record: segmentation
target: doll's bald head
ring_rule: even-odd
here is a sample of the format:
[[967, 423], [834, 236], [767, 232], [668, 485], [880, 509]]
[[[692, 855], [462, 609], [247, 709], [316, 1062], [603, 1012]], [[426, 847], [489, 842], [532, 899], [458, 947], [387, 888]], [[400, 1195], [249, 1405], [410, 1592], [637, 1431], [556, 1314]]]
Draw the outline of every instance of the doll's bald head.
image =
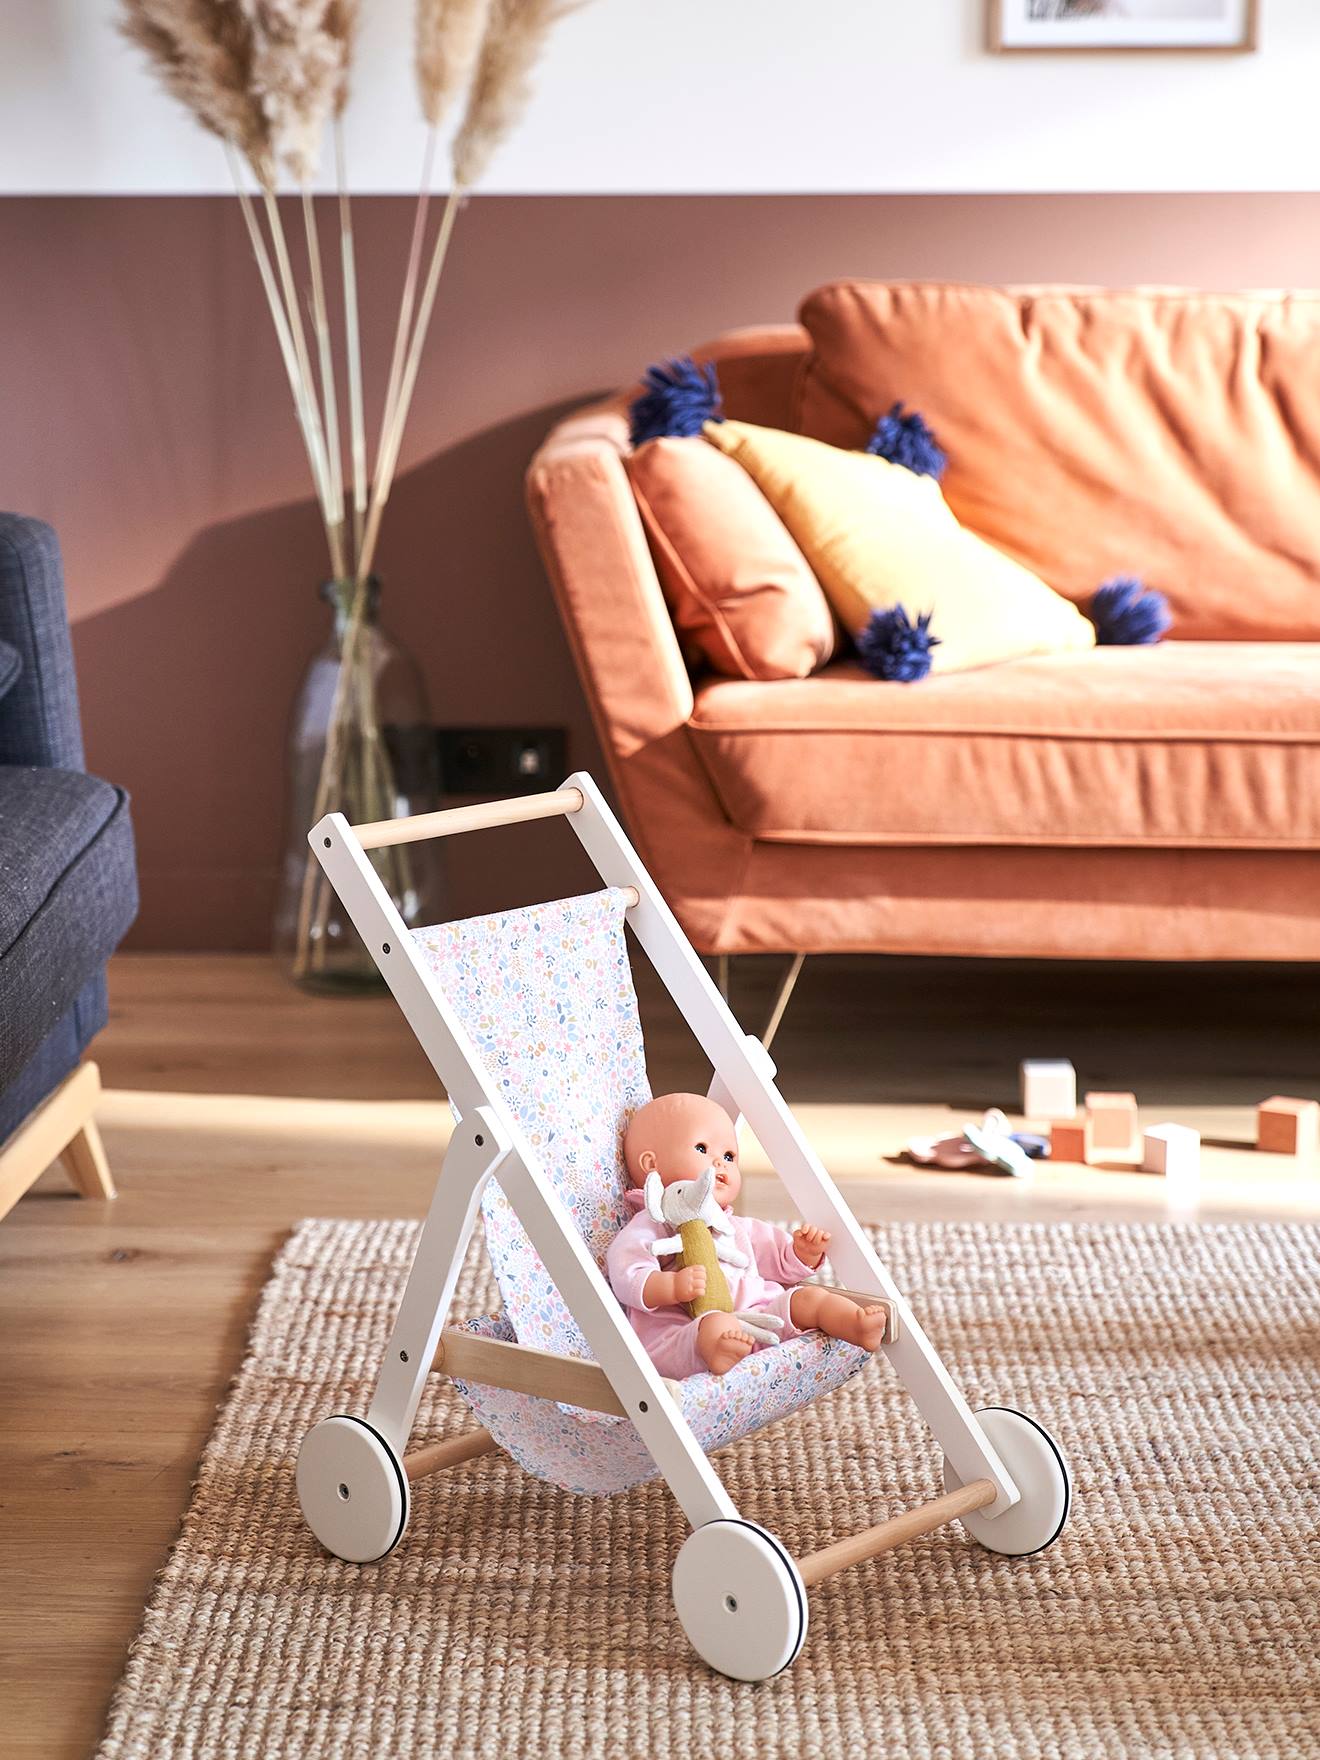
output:
[[715, 1102], [701, 1095], [679, 1093], [662, 1096], [641, 1107], [627, 1126], [624, 1137], [624, 1158], [632, 1184], [641, 1187], [650, 1173], [657, 1171], [664, 1185], [697, 1178], [709, 1167], [715, 1167], [714, 1196], [723, 1209], [735, 1201], [741, 1184], [736, 1133], [730, 1115]]

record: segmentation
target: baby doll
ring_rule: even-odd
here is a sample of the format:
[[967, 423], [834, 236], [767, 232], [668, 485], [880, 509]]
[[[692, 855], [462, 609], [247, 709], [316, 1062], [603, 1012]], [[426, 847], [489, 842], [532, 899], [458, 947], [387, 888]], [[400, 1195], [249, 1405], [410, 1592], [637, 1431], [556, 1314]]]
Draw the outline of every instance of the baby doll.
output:
[[[883, 1340], [886, 1318], [884, 1306], [863, 1307], [835, 1291], [803, 1281], [821, 1266], [831, 1236], [820, 1228], [802, 1226], [789, 1235], [764, 1222], [731, 1214], [741, 1183], [734, 1122], [719, 1104], [695, 1094], [670, 1094], [639, 1108], [624, 1134], [624, 1157], [634, 1188], [626, 1197], [637, 1212], [612, 1242], [605, 1261], [610, 1283], [646, 1350], [663, 1375], [677, 1379], [705, 1370], [722, 1375], [765, 1340], [788, 1340], [813, 1327], [873, 1352]], [[688, 1312], [689, 1302], [700, 1308], [710, 1274], [701, 1264], [661, 1270], [652, 1244], [673, 1236], [673, 1227], [648, 1210], [641, 1188], [655, 1175], [664, 1187], [698, 1181], [711, 1169], [720, 1261], [733, 1311]]]

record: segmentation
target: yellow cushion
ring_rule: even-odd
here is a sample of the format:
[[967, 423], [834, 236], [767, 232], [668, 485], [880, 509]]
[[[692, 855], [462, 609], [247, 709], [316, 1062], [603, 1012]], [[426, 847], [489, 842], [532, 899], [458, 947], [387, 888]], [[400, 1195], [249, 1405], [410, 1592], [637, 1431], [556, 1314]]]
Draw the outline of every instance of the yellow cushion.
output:
[[963, 528], [949, 508], [937, 482], [869, 454], [847, 451], [798, 435], [731, 420], [704, 426], [707, 439], [743, 466], [775, 509], [806, 557], [844, 627], [856, 636], [874, 612], [901, 603], [911, 617], [931, 612], [931, 633], [941, 639], [931, 655], [932, 672], [954, 672], [1023, 656], [1086, 649], [1095, 645], [1095, 629], [1076, 607], [1029, 570]]

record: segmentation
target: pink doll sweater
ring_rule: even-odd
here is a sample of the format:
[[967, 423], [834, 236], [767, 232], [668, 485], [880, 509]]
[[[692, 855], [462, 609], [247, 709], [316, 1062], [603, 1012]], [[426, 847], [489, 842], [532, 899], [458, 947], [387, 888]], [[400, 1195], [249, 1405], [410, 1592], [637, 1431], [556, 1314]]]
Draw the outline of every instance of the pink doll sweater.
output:
[[[677, 1380], [706, 1370], [696, 1346], [699, 1321], [690, 1316], [684, 1303], [653, 1309], [646, 1307], [641, 1291], [652, 1272], [674, 1268], [675, 1258], [659, 1259], [650, 1251], [651, 1243], [672, 1231], [645, 1212], [642, 1191], [633, 1188], [624, 1195], [627, 1203], [636, 1213], [615, 1238], [607, 1252], [606, 1269], [613, 1292], [628, 1312], [631, 1323], [649, 1356], [664, 1375]], [[779, 1342], [800, 1335], [789, 1314], [790, 1288], [813, 1276], [813, 1271], [796, 1256], [789, 1234], [763, 1221], [732, 1215], [733, 1241], [750, 1262], [745, 1270], [722, 1262], [735, 1311], [765, 1310], [779, 1315], [784, 1320]]]

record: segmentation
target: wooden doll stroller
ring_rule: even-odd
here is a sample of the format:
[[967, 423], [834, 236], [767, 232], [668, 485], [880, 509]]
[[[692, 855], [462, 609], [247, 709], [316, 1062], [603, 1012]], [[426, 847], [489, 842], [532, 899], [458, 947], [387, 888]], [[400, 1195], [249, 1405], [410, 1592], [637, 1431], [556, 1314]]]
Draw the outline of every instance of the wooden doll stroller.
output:
[[[355, 1563], [381, 1559], [402, 1539], [417, 1478], [501, 1447], [529, 1470], [576, 1493], [605, 1494], [662, 1474], [693, 1528], [673, 1566], [677, 1618], [702, 1659], [734, 1679], [764, 1680], [795, 1660], [808, 1630], [807, 1589], [833, 1573], [956, 1518], [987, 1549], [1020, 1556], [1049, 1546], [1067, 1521], [1071, 1483], [1060, 1449], [1035, 1421], [1003, 1407], [972, 1414], [781, 1097], [768, 1053], [741, 1031], [590, 777], [578, 773], [555, 793], [354, 828], [332, 813], [310, 832], [310, 843], [447, 1091], [457, 1119], [366, 1417], [333, 1415], [314, 1425], [301, 1446], [296, 1477], [304, 1518], [328, 1551]], [[803, 1220], [831, 1231], [830, 1263], [851, 1296], [889, 1304], [884, 1351], [944, 1454], [945, 1495], [796, 1561], [776, 1537], [740, 1515], [707, 1455], [845, 1382], [871, 1359], [852, 1346], [812, 1332], [750, 1355], [726, 1374], [666, 1383], [645, 1354], [600, 1269], [606, 1247], [626, 1218], [619, 1140], [625, 1117], [650, 1096], [623, 928], [628, 923], [714, 1067], [711, 1096], [755, 1131]], [[607, 886], [595, 895], [409, 932], [365, 853], [378, 847], [564, 814]], [[405, 1452], [425, 1378], [435, 1370], [450, 1374], [483, 1426], [464, 1436]], [[448, 1308], [479, 1209], [504, 1306], [501, 1315], [447, 1329]]]

